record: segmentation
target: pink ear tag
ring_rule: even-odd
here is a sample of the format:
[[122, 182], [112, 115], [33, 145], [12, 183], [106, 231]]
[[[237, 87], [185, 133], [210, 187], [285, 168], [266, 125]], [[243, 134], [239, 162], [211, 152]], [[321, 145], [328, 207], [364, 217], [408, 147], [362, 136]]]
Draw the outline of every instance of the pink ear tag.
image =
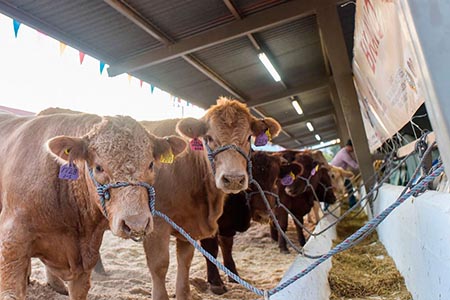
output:
[[312, 169], [311, 174], [311, 176], [314, 176], [318, 170], [319, 168], [318, 164], [316, 167]]
[[285, 186], [289, 186], [290, 185], [294, 182], [295, 176], [291, 171], [290, 173], [285, 176], [281, 179], [281, 184]]
[[191, 150], [198, 151], [202, 151], [204, 149], [202, 141], [197, 138], [195, 138], [190, 141], [190, 146]]
[[79, 175], [79, 174], [78, 170], [76, 166], [73, 162], [69, 162], [68, 164], [65, 164], [60, 167], [59, 176], [57, 176], [61, 179], [70, 180], [74, 180], [78, 179]]

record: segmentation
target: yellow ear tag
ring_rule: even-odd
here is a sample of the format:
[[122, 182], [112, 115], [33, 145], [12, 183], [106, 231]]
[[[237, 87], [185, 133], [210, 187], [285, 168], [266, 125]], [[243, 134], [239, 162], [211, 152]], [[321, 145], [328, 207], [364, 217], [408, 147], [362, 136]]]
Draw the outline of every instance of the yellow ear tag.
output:
[[64, 153], [67, 155], [69, 155], [70, 151], [70, 149], [68, 148], [64, 150]]
[[161, 155], [160, 160], [161, 163], [172, 164], [174, 160], [174, 154], [173, 154], [171, 149], [169, 149], [169, 151]]
[[291, 171], [289, 174], [290, 178], [291, 177], [294, 181], [296, 177], [294, 173]]
[[272, 139], [272, 137], [269, 129], [268, 128], [265, 132], [266, 136], [267, 136], [269, 141], [273, 140]]
[[315, 170], [316, 168], [316, 173], [319, 169], [319, 165], [316, 165]]

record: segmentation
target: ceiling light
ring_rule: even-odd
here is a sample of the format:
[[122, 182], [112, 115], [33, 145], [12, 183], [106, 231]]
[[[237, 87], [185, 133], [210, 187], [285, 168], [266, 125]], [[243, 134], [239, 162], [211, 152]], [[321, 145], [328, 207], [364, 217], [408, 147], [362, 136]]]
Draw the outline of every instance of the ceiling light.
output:
[[303, 111], [298, 101], [296, 100], [292, 100], [292, 102], [291, 102], [296, 111], [299, 115], [303, 114]]
[[315, 134], [315, 137], [317, 141], [320, 141], [321, 139], [321, 137], [317, 134]]
[[314, 128], [312, 124], [310, 123], [312, 122], [307, 122], [306, 125], [308, 129], [310, 132], [314, 131]]
[[280, 76], [268, 58], [265, 53], [259, 53], [258, 56], [260, 60], [264, 65], [265, 67], [269, 72], [275, 81], [277, 82], [281, 81], [281, 77]]

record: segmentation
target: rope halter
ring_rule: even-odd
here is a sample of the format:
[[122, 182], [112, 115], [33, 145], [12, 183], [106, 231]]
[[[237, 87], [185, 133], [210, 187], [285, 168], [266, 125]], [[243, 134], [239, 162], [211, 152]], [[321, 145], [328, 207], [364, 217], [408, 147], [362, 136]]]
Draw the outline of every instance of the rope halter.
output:
[[[129, 183], [131, 182], [122, 182], [102, 184], [96, 181], [92, 169], [88, 167], [89, 173], [91, 178], [93, 182], [96, 187], [97, 193], [99, 196], [100, 203], [102, 207], [103, 211], [103, 215], [108, 219], [108, 214], [106, 208], [106, 201], [110, 201], [110, 189], [115, 188], [119, 188], [129, 186], [141, 186], [147, 189], [149, 197], [149, 208], [152, 209], [152, 203], [154, 208], [155, 195], [155, 191], [154, 187], [147, 183], [143, 182]], [[153, 213], [153, 210], [150, 211]]]
[[213, 150], [210, 148], [206, 140], [204, 138], [204, 142], [207, 152], [208, 159], [210, 163], [214, 176], [216, 172], [215, 163], [215, 157], [220, 153], [228, 150], [232, 150], [236, 151], [241, 155], [242, 155], [247, 162], [247, 171], [249, 178], [249, 182], [250, 184], [253, 180], [252, 171], [251, 150], [251, 146], [248, 154], [247, 154], [240, 148], [237, 146], [232, 144], [228, 145], [221, 146]]

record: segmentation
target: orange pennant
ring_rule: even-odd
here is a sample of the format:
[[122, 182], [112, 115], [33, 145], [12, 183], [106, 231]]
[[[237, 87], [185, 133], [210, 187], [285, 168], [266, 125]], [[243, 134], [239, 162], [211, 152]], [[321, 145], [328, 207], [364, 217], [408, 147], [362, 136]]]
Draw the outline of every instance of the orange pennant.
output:
[[62, 55], [63, 54], [65, 50], [67, 45], [65, 43], [61, 42], [60, 43], [60, 55]]

